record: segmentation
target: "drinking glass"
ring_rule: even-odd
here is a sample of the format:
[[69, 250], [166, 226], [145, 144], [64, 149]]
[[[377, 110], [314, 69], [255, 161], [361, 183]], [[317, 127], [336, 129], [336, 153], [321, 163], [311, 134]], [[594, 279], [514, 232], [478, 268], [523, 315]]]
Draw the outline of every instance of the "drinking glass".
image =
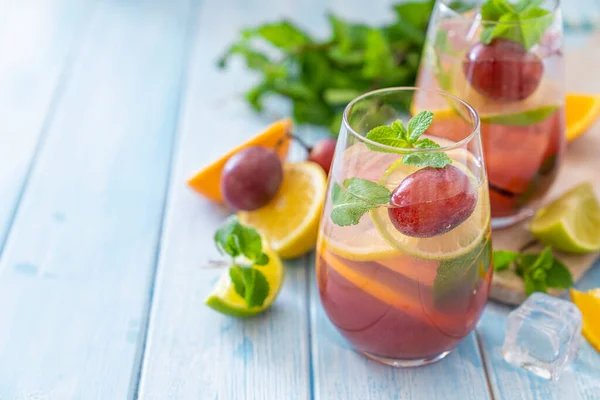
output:
[[[440, 360], [474, 329], [486, 302], [492, 277], [489, 192], [482, 151], [478, 115], [471, 106], [454, 96], [438, 90], [407, 88], [390, 88], [367, 93], [351, 102], [346, 108], [328, 183], [328, 190], [317, 243], [316, 272], [321, 302], [329, 319], [354, 348], [366, 356], [385, 364], [395, 366], [416, 366]], [[400, 120], [406, 125], [410, 117], [425, 111], [420, 104], [449, 104], [460, 113], [450, 116], [434, 112], [432, 126], [420, 137], [437, 143], [438, 148], [400, 148], [378, 143], [366, 137], [373, 128]], [[416, 160], [446, 158], [452, 163], [441, 168], [414, 165]], [[456, 129], [451, 138], [437, 134], [436, 123], [457, 119], [457, 124], [443, 129]]]
[[[546, 0], [533, 11], [528, 11], [530, 17], [521, 19], [507, 18], [505, 23], [482, 20], [481, 6], [490, 1], [476, 0], [460, 1], [438, 0], [433, 11], [417, 81], [417, 87], [442, 89], [470, 103], [480, 116], [482, 140], [489, 181], [493, 228], [506, 227], [531, 216], [555, 179], [565, 146], [565, 99], [562, 19], [558, 0]], [[456, 111], [442, 101], [432, 104], [424, 97], [418, 106], [438, 109], [452, 116]], [[456, 122], [448, 120], [444, 125], [441, 120], [438, 134], [451, 139], [458, 130], [451, 125]], [[508, 2], [518, 8], [526, 2]]]

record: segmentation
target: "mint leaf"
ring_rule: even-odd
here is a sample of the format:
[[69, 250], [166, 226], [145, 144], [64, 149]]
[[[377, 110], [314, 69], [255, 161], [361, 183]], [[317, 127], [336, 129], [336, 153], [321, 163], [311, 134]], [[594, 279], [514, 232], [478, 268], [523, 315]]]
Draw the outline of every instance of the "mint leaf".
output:
[[453, 47], [448, 37], [448, 32], [442, 29], [436, 33], [435, 44], [435, 50], [445, 54], [456, 56], [459, 54]]
[[571, 287], [574, 283], [572, 274], [564, 264], [558, 260], [554, 258], [552, 266], [547, 272], [547, 279], [546, 279], [548, 287], [557, 288], [561, 288], [565, 289]]
[[216, 231], [214, 239], [218, 249], [232, 257], [243, 255], [247, 258], [252, 261], [259, 259], [262, 255], [262, 241], [258, 232], [253, 228], [240, 224], [236, 216], [232, 216]]
[[411, 119], [408, 123], [407, 128], [408, 128], [409, 140], [412, 143], [416, 142], [419, 137], [428, 129], [432, 122], [433, 118], [433, 113], [430, 111], [422, 111]]
[[[255, 32], [269, 42], [275, 47], [288, 50], [291, 49], [295, 49], [311, 41], [310, 40], [307, 35], [291, 23], [287, 21], [282, 21], [282, 22], [264, 25], [255, 30]], [[252, 35], [253, 31], [246, 31], [245, 35], [249, 36]]]
[[530, 9], [536, 8], [543, 3], [544, 3], [545, 0], [521, 0], [512, 5], [513, 10], [517, 13], [521, 13]]
[[451, 259], [442, 260], [437, 269], [432, 288], [435, 303], [440, 304], [448, 298], [456, 296], [462, 296], [471, 293], [478, 280], [479, 274], [479, 269], [486, 272], [490, 265], [482, 265], [489, 262], [489, 252], [491, 252], [491, 248], [488, 244], [488, 240], [483, 240], [470, 251], [458, 257]]
[[216, 246], [221, 252], [230, 255], [233, 259], [242, 255], [255, 264], [260, 265], [265, 265], [269, 260], [267, 255], [263, 253], [262, 244], [262, 239], [259, 233], [253, 228], [241, 224], [236, 216], [230, 216], [225, 222], [215, 233], [214, 238]]
[[246, 269], [237, 265], [230, 267], [229, 274], [231, 280], [234, 285], [235, 292], [243, 298], [245, 297], [246, 287], [243, 272]]
[[404, 155], [402, 159], [403, 164], [410, 166], [421, 167], [425, 167], [442, 168], [448, 165], [452, 162], [448, 155], [442, 152], [433, 152], [429, 153], [426, 152], [422, 153], [416, 153], [412, 154]]
[[341, 226], [356, 225], [365, 213], [381, 205], [389, 203], [391, 196], [391, 192], [385, 187], [368, 180], [360, 178], [348, 178], [343, 183], [345, 190], [336, 183], [332, 186], [332, 199], [333, 207], [330, 217], [335, 224]]
[[[393, 147], [399, 148], [398, 152], [370, 144], [366, 144], [368, 148], [374, 151], [394, 153], [404, 153], [402, 149], [414, 148], [429, 149], [441, 148], [438, 144], [430, 139], [417, 140], [431, 125], [433, 118], [433, 113], [429, 111], [423, 111], [418, 114], [408, 122], [408, 130], [399, 119], [390, 126], [385, 125], [374, 128], [366, 134], [366, 138], [378, 143]], [[452, 162], [448, 155], [442, 152], [421, 153], [407, 154], [402, 159], [404, 164], [409, 166], [442, 168]]]
[[432, 148], [432, 149], [436, 148], [440, 148], [439, 144], [438, 144], [432, 140], [428, 139], [422, 139], [414, 143], [414, 147], [419, 148], [424, 148], [422, 149], [428, 148]]
[[506, 250], [497, 250], [493, 252], [493, 263], [495, 271], [500, 271], [508, 269], [510, 265], [518, 259], [519, 253]]
[[254, 260], [254, 264], [257, 265], [262, 266], [268, 264], [270, 260], [268, 256], [264, 253], [262, 253], [259, 257]]
[[539, 256], [539, 254], [521, 254], [518, 260], [517, 258], [515, 271], [519, 276], [523, 277], [526, 270], [530, 269], [531, 266], [535, 263]]
[[540, 269], [547, 270], [551, 269], [554, 261], [551, 249], [548, 245], [538, 256], [534, 263], [525, 270], [532, 270]]
[[248, 307], [262, 306], [269, 293], [269, 285], [263, 273], [254, 268], [246, 268], [236, 265], [230, 267], [229, 274], [236, 291], [245, 301]]
[[541, 280], [537, 280], [532, 277], [531, 274], [527, 274], [524, 276], [525, 292], [527, 296], [528, 296], [535, 292], [539, 292], [546, 293], [548, 287], [545, 281]]
[[394, 58], [389, 44], [379, 30], [375, 29], [370, 29], [367, 35], [366, 48], [364, 55], [364, 65], [362, 69], [362, 74], [365, 79], [372, 79], [377, 77], [386, 75], [395, 68]]
[[539, 43], [544, 33], [553, 22], [553, 15], [547, 10], [539, 8], [532, 8], [534, 9], [529, 9], [520, 14], [519, 18], [521, 21], [521, 37], [523, 46], [528, 50], [538, 43]]
[[408, 132], [401, 120], [397, 120], [392, 123], [392, 128], [395, 132], [397, 137], [402, 139], [408, 142]]
[[244, 298], [248, 307], [262, 306], [269, 293], [269, 285], [264, 274], [257, 269], [253, 268], [245, 268], [244, 271], [246, 287], [246, 292]]
[[215, 232], [214, 239], [215, 243], [219, 251], [226, 253], [232, 257], [236, 257], [242, 254], [239, 241], [239, 222], [236, 216], [232, 216], [225, 221], [225, 223]]
[[[405, 148], [409, 146], [409, 144], [405, 139], [401, 138], [401, 133], [392, 127], [388, 126], [380, 126], [373, 129], [367, 133], [366, 138], [372, 141], [388, 146], [399, 148]], [[366, 145], [370, 150], [382, 152], [397, 153], [397, 151], [376, 146], [366, 142]]]
[[[527, 50], [531, 49], [535, 44], [539, 43], [544, 33], [551, 24], [553, 20], [553, 16], [551, 12], [538, 6], [543, 2], [538, 0], [522, 0], [514, 4], [512, 4], [505, 0], [489, 0], [482, 6], [481, 13], [482, 18], [484, 21], [484, 28], [480, 36], [480, 41], [484, 44], [488, 44], [495, 38], [504, 38], [520, 43]], [[489, 24], [485, 25], [485, 22], [497, 22], [497, 24]]]
[[504, 14], [508, 12], [513, 12], [513, 9], [509, 3], [505, 0], [489, 0], [482, 5], [480, 13], [484, 21], [496, 21]]

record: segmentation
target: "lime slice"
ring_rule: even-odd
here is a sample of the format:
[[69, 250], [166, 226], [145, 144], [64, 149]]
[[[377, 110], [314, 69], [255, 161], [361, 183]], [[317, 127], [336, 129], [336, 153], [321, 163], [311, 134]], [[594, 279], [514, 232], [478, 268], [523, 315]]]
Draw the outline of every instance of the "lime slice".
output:
[[591, 183], [586, 182], [572, 188], [546, 207], [542, 208], [536, 212], [531, 225], [531, 231], [538, 240], [545, 244], [562, 251], [576, 253], [592, 252], [600, 250], [600, 206], [596, 197]]
[[[489, 232], [490, 212], [489, 197], [487, 191], [487, 182], [484, 177], [479, 178], [475, 176], [467, 166], [479, 164], [470, 152], [460, 148], [447, 153], [453, 160], [453, 165], [467, 174], [478, 193], [478, 200], [472, 215], [464, 222], [454, 229], [444, 234], [429, 238], [419, 238], [403, 235], [393, 225], [389, 217], [387, 208], [381, 207], [370, 212], [373, 223], [385, 240], [393, 247], [404, 253], [423, 259], [430, 259], [441, 260], [459, 257], [470, 252], [483, 241]], [[379, 183], [387, 187], [391, 190], [395, 189], [404, 178], [415, 171], [415, 167], [406, 166], [399, 160], [386, 171]], [[478, 165], [477, 170], [482, 170], [482, 166]]]
[[268, 245], [266, 240], [263, 240], [263, 251], [269, 256], [269, 264], [262, 266], [253, 266], [264, 274], [269, 284], [269, 293], [262, 306], [256, 307], [248, 308], [245, 301], [235, 290], [228, 271], [223, 274], [215, 286], [212, 292], [206, 300], [205, 304], [217, 311], [224, 314], [236, 317], [249, 317], [257, 314], [268, 308], [275, 300], [281, 288], [284, 277], [284, 269], [280, 258]]

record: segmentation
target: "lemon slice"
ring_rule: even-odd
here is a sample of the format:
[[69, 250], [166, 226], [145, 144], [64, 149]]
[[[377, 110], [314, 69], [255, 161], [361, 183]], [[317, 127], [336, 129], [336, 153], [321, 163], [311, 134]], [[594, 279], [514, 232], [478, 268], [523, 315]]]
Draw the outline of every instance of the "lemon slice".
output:
[[[370, 212], [371, 218], [383, 239], [387, 241], [390, 245], [403, 253], [415, 256], [419, 258], [440, 260], [454, 258], [470, 252], [484, 240], [488, 233], [490, 220], [490, 208], [487, 190], [487, 182], [484, 176], [476, 177], [467, 166], [472, 165], [482, 173], [482, 167], [471, 153], [461, 148], [447, 153], [453, 160], [453, 165], [467, 174], [478, 194], [477, 203], [473, 212], [469, 218], [457, 227], [444, 234], [429, 238], [417, 238], [404, 235], [395, 228], [390, 220], [387, 208], [381, 207]], [[404, 178], [417, 170], [417, 168], [404, 165], [400, 159], [388, 169], [381, 179], [380, 184], [394, 190]]]
[[538, 210], [533, 219], [531, 226], [531, 230], [535, 237], [543, 243], [559, 250], [575, 253], [591, 252], [600, 250], [600, 208], [591, 183], [586, 182], [572, 188], [549, 205]]
[[263, 266], [253, 266], [263, 273], [269, 285], [269, 293], [262, 306], [249, 308], [244, 300], [235, 290], [228, 271], [223, 274], [215, 286], [212, 292], [206, 300], [205, 304], [217, 311], [227, 315], [238, 317], [249, 317], [257, 314], [263, 311], [271, 305], [275, 300], [282, 286], [284, 275], [284, 269], [281, 260], [264, 239], [263, 242], [263, 251], [269, 258], [269, 263]]
[[252, 226], [267, 237], [273, 249], [283, 258], [293, 258], [305, 254], [314, 247], [317, 239], [318, 226], [326, 191], [326, 177], [324, 171], [318, 164], [311, 162], [300, 162], [284, 164], [284, 175], [281, 187], [275, 197], [266, 205], [258, 210], [238, 213], [238, 217], [241, 223]]
[[574, 303], [580, 310], [583, 318], [583, 327], [582, 332], [584, 336], [596, 350], [600, 352], [600, 289], [594, 289], [585, 293], [571, 288], [571, 296]]

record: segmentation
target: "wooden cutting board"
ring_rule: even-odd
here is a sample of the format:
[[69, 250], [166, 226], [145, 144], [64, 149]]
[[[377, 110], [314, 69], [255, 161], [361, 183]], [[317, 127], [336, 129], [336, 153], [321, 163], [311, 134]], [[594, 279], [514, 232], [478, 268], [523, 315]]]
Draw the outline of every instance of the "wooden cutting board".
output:
[[[600, 198], [600, 122], [594, 125], [586, 134], [568, 145], [563, 163], [557, 179], [545, 201], [550, 202], [571, 187], [583, 181], [589, 181], [593, 183], [596, 195]], [[589, 52], [589, 48], [600, 48], [600, 34], [592, 38], [586, 45], [574, 50], [567, 52], [567, 86], [568, 90], [600, 93], [600, 77], [597, 72], [597, 67], [600, 63], [600, 52]], [[509, 304], [519, 304], [526, 298], [522, 279], [509, 270], [495, 273], [490, 298]], [[528, 231], [529, 220], [513, 227], [493, 232], [493, 249], [504, 249], [516, 251], [534, 238]], [[575, 280], [579, 281], [594, 264], [600, 253], [577, 255], [555, 252], [556, 256], [569, 268]], [[551, 294], [558, 295], [565, 291], [552, 290]], [[543, 246], [531, 247], [532, 251], [541, 250]]]

